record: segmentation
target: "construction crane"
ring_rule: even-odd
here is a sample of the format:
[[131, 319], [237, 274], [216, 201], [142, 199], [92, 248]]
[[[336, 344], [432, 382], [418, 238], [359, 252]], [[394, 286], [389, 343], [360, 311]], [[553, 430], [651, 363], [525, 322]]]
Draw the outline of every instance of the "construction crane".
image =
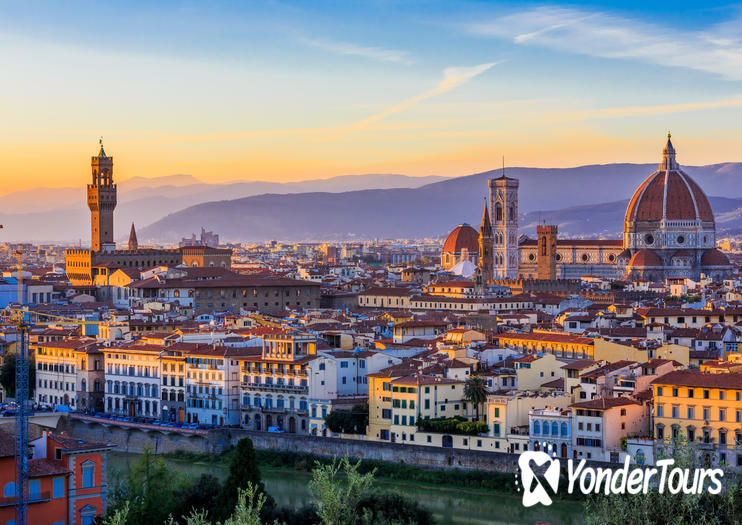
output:
[[15, 476], [16, 490], [15, 523], [19, 525], [28, 525], [28, 485], [29, 463], [28, 426], [28, 395], [29, 391], [28, 346], [28, 327], [23, 309], [23, 252], [19, 249], [15, 252], [18, 262], [18, 296], [19, 308], [13, 315], [19, 338], [16, 354], [15, 385], [15, 394], [17, 406], [15, 418], [14, 441]]

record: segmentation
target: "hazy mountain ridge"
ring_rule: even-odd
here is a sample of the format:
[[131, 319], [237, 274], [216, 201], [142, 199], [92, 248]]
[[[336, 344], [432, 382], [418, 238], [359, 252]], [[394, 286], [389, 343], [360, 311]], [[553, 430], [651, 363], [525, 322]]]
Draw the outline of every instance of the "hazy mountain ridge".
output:
[[[315, 193], [288, 195], [265, 194], [241, 199], [200, 204], [167, 216], [142, 230], [142, 237], [159, 240], [172, 239], [200, 224], [207, 224], [221, 234], [223, 239], [263, 240], [272, 239], [292, 240], [394, 237], [418, 237], [442, 235], [464, 221], [477, 226], [481, 219], [483, 200], [487, 193], [487, 180], [501, 175], [499, 170], [485, 172], [429, 184], [420, 188], [403, 190], [368, 190], [335, 194]], [[656, 169], [656, 164], [610, 164], [564, 168], [513, 168], [506, 170], [506, 175], [520, 179], [520, 208], [524, 233], [534, 229], [539, 219], [559, 224], [564, 236], [618, 237], [623, 228], [623, 217], [628, 199], [643, 180]], [[742, 163], [729, 163], [685, 168], [708, 194], [742, 195]], [[742, 211], [735, 218], [734, 211], [742, 209], [742, 199], [711, 198], [711, 203], [719, 217], [719, 229], [742, 226]], [[722, 222], [725, 213], [730, 220]]]
[[[488, 172], [433, 183], [416, 189], [394, 190], [367, 190], [333, 194], [316, 192], [290, 195], [265, 194], [241, 199], [204, 203], [169, 215], [142, 230], [142, 237], [158, 240], [172, 239], [203, 224], [219, 232], [224, 240], [309, 240], [390, 237], [417, 237], [443, 235], [461, 222], [468, 222], [477, 226], [481, 219], [483, 200], [487, 193], [487, 179], [501, 175], [498, 169]], [[627, 200], [643, 180], [657, 168], [654, 164], [612, 164], [560, 169], [510, 168], [505, 174], [520, 180], [520, 209], [524, 233], [534, 229], [539, 219], [560, 224], [560, 230], [564, 236], [616, 237], [620, 235]], [[685, 168], [708, 194], [742, 195], [742, 162]], [[711, 197], [712, 206], [719, 215], [719, 230], [742, 227], [742, 199]]]
[[[118, 205], [116, 209], [115, 224], [117, 238], [127, 237], [132, 220], [140, 227], [154, 222], [166, 215], [202, 202], [242, 197], [264, 193], [297, 193], [311, 191], [340, 192], [361, 189], [383, 187], [416, 187], [445, 179], [439, 176], [414, 177], [391, 174], [365, 174], [340, 176], [323, 179], [284, 183], [260, 181], [211, 184], [202, 182], [190, 175], [176, 175], [153, 178], [134, 177], [118, 183]], [[89, 214], [86, 203], [86, 190], [84, 186], [75, 188], [39, 188], [14, 192], [0, 197], [0, 224], [5, 224], [4, 239], [16, 240], [51, 241], [71, 241], [82, 238], [87, 244], [89, 237]]]
[[[413, 189], [357, 189], [353, 191], [330, 193], [324, 189], [353, 176], [305, 182], [316, 187], [314, 191], [298, 193], [302, 183], [237, 183], [222, 185], [213, 194], [199, 184], [181, 186], [165, 185], [152, 189], [142, 185], [147, 179], [134, 181], [133, 187], [120, 196], [115, 219], [117, 239], [126, 240], [132, 219], [136, 222], [140, 241], [174, 242], [204, 226], [221, 234], [223, 240], [263, 240], [275, 238], [283, 240], [437, 236], [444, 234], [461, 222], [479, 225], [488, 179], [502, 175], [499, 169], [482, 173], [434, 182]], [[522, 231], [532, 234], [539, 219], [559, 224], [561, 233], [566, 236], [615, 237], [620, 235], [626, 201], [643, 180], [656, 169], [656, 164], [609, 164], [564, 168], [508, 168], [505, 174], [520, 180], [520, 206]], [[5, 223], [4, 239], [47, 241], [82, 239], [85, 245], [89, 237], [89, 214], [85, 204], [85, 189], [80, 187], [66, 204], [74, 209], [17, 214], [10, 214], [0, 197], [0, 223]], [[742, 198], [742, 163], [726, 163], [684, 168], [708, 194]], [[734, 198], [711, 197], [720, 230], [742, 229], [742, 202]], [[266, 191], [261, 194], [240, 198], [234, 187], [245, 184], [264, 185], [259, 188], [278, 187], [281, 191]], [[369, 176], [368, 185], [376, 176], [378, 185], [394, 182], [395, 175]], [[36, 203], [31, 209], [44, 209], [43, 205]], [[56, 200], [64, 198], [57, 193]]]

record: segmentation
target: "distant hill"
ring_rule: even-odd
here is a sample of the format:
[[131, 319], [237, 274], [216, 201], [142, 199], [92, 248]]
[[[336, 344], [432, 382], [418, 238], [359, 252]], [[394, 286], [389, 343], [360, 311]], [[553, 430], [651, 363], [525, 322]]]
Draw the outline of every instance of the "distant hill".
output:
[[[286, 183], [259, 181], [212, 184], [203, 182], [190, 175], [175, 175], [153, 178], [134, 177], [118, 183], [118, 203], [115, 220], [116, 238], [127, 238], [132, 220], [140, 227], [154, 222], [166, 215], [192, 205], [208, 201], [237, 198], [267, 193], [287, 194], [312, 191], [339, 192], [372, 188], [412, 188], [443, 180], [440, 176], [413, 177], [394, 174], [364, 174], [340, 176], [330, 178]], [[72, 241], [81, 238], [87, 242], [89, 238], [89, 214], [86, 204], [86, 190], [84, 186], [75, 188], [38, 188], [10, 193], [0, 197], [0, 224], [5, 224], [3, 240]]]
[[[232, 200], [202, 203], [168, 215], [141, 230], [140, 239], [173, 240], [204, 225], [219, 232], [224, 240], [327, 240], [331, 239], [417, 237], [444, 235], [462, 221], [478, 225], [489, 178], [499, 176], [498, 170], [441, 181], [413, 189], [364, 190], [332, 194], [320, 192], [287, 195], [267, 194]], [[565, 236], [620, 236], [626, 201], [642, 181], [656, 168], [655, 164], [612, 164], [560, 169], [510, 168], [506, 175], [520, 179], [520, 208], [524, 233], [534, 229], [539, 218], [560, 224], [560, 230]], [[742, 198], [742, 162], [684, 168], [701, 186], [708, 195], [725, 195]], [[712, 205], [719, 216], [719, 229], [742, 227], [742, 200], [733, 198], [711, 198]]]

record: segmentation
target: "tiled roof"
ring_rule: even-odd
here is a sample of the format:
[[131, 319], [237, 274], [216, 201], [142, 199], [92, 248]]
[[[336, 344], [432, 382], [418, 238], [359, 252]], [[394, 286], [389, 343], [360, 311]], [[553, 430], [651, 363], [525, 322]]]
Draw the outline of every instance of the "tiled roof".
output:
[[600, 398], [582, 402], [575, 403], [569, 406], [576, 408], [595, 410], [604, 410], [622, 406], [635, 405], [639, 404], [636, 400], [626, 397], [611, 397], [609, 398]]
[[663, 385], [672, 385], [696, 387], [719, 388], [742, 389], [742, 374], [736, 373], [727, 373], [715, 374], [705, 373], [695, 370], [677, 370], [664, 375], [652, 381], [652, 384]]

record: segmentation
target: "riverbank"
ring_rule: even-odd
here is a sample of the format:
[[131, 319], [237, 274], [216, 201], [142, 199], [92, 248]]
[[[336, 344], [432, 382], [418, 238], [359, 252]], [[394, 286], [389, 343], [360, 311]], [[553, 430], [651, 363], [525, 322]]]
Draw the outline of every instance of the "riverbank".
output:
[[[566, 525], [576, 525], [583, 522], [583, 507], [580, 501], [557, 501], [547, 509], [539, 506], [527, 509], [522, 506], [518, 492], [475, 486], [489, 483], [484, 479], [479, 479], [475, 472], [467, 484], [461, 484], [456, 474], [447, 479], [440, 475], [456, 471], [433, 471], [405, 465], [385, 464], [384, 475], [377, 469], [376, 485], [379, 489], [404, 493], [430, 509], [439, 525], [486, 524], [533, 524], [539, 522]], [[279, 504], [296, 508], [311, 502], [308, 487], [315, 458], [305, 454], [294, 454], [290, 457], [280, 454], [267, 454], [268, 451], [256, 451], [263, 480], [267, 490]], [[229, 452], [218, 456], [176, 453], [163, 456], [169, 468], [173, 471], [185, 476], [197, 477], [204, 473], [210, 473], [220, 479], [226, 478], [230, 457]], [[113, 452], [109, 454], [109, 475], [111, 479], [126, 475], [130, 467], [138, 458], [137, 454]], [[413, 474], [415, 479], [399, 479]], [[372, 468], [368, 461], [363, 468]], [[500, 484], [505, 480], [498, 480], [496, 484]], [[425, 474], [432, 474], [427, 480]]]

